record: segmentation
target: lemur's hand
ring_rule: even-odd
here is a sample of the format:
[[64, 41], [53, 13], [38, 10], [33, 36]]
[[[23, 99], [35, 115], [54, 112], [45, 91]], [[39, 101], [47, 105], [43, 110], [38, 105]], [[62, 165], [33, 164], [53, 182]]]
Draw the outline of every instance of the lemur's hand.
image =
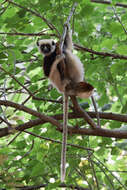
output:
[[68, 32], [70, 29], [70, 25], [67, 21], [66, 23], [65, 21], [64, 26], [67, 27]]
[[60, 54], [56, 56], [56, 60], [59, 62], [65, 59], [65, 55], [64, 54]]

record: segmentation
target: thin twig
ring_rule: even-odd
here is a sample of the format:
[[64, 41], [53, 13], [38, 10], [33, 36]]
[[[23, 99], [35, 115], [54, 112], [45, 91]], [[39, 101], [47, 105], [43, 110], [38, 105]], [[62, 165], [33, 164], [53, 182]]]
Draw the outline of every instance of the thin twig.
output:
[[4, 5], [7, 1], [8, 0], [4, 0], [0, 5]]
[[0, 14], [0, 16], [5, 13], [6, 9], [7, 10], [9, 6], [9, 4], [4, 8], [3, 9], [3, 10]]
[[5, 123], [6, 123], [8, 127], [11, 127], [11, 124], [6, 120], [0, 116], [0, 120]]
[[92, 190], [92, 187], [90, 181], [89, 183], [89, 179], [88, 181], [85, 175], [85, 171], [82, 172], [81, 169], [77, 168], [79, 169], [76, 168], [75, 170], [78, 174], [79, 175], [81, 176], [83, 180], [87, 182], [90, 190]]
[[13, 140], [9, 140], [11, 141], [6, 145], [9, 146], [12, 142], [13, 144], [13, 141], [23, 132], [21, 131], [17, 133], [12, 139]]
[[102, 167], [100, 167], [108, 171], [119, 183], [125, 190], [127, 190], [126, 186], [123, 184], [121, 182], [118, 178], [119, 177], [117, 177], [112, 173], [113, 172], [109, 170], [103, 162], [99, 160], [95, 155], [94, 157], [98, 162], [99, 163], [94, 162], [98, 165], [99, 165], [99, 168], [101, 163]]
[[32, 144], [29, 151], [27, 152], [22, 156], [20, 160], [22, 160], [22, 159], [30, 154], [34, 146], [34, 140], [32, 140]]
[[[40, 135], [35, 134], [31, 132], [29, 132], [25, 130], [23, 132], [27, 133], [31, 135], [39, 138], [42, 139], [53, 142], [54, 143], [62, 144], [62, 142], [57, 140], [52, 139], [40, 136]], [[93, 153], [94, 150], [90, 148], [84, 147], [74, 144], [67, 143], [68, 146], [70, 146], [81, 149], [89, 151], [92, 151]]]
[[99, 114], [96, 103], [94, 97], [95, 96], [91, 96], [91, 98], [95, 111], [97, 119], [97, 123], [98, 127], [101, 127], [100, 123], [100, 119]]
[[36, 97], [34, 96], [33, 98], [34, 100], [43, 101], [51, 102], [56, 103], [62, 104], [62, 101], [55, 100], [51, 99], [43, 98]]
[[121, 20], [117, 14], [116, 11], [115, 7], [112, 7], [113, 10], [116, 17], [116, 18], [121, 25], [126, 35], [127, 35], [127, 31], [124, 26], [122, 22], [121, 21]]
[[5, 69], [0, 66], [0, 70], [4, 71], [6, 74], [7, 74], [13, 79], [21, 86], [33, 97], [34, 96], [31, 91], [28, 90], [23, 84], [19, 82], [17, 78], [9, 72], [5, 70]]
[[[93, 162], [93, 160], [89, 157], [88, 159], [90, 162], [93, 173], [95, 180], [94, 184], [95, 183], [97, 187], [97, 190], [100, 190], [99, 185], [99, 184], [96, 174], [95, 168]], [[93, 180], [94, 180], [94, 179], [93, 178]]]
[[111, 180], [109, 176], [106, 172], [104, 166], [101, 166], [100, 163], [97, 162], [93, 160], [93, 163], [99, 167], [102, 171], [107, 179], [107, 182], [108, 180], [111, 186], [112, 186], [112, 190], [115, 190], [114, 184], [112, 180]]

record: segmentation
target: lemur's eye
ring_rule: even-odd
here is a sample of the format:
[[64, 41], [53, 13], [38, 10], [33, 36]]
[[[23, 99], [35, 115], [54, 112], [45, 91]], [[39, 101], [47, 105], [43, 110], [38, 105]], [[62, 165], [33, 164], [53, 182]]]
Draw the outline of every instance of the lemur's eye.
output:
[[55, 43], [56, 42], [52, 41], [52, 45], [55, 45]]

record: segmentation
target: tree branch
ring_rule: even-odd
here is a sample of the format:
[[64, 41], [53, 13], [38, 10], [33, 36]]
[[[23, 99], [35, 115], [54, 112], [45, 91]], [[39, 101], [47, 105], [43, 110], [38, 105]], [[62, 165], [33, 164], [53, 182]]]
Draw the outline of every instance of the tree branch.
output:
[[[7, 10], [9, 6], [9, 3], [6, 7], [2, 8], [2, 13], [1, 11], [0, 16], [5, 13], [6, 9]], [[5, 0], [5, 2], [3, 4], [7, 2]]]
[[[112, 2], [111, 1], [107, 1], [97, 0], [92, 0], [90, 1], [94, 3], [105, 4], [112, 5]], [[127, 4], [120, 3], [116, 3], [115, 6], [117, 6], [127, 8]]]
[[27, 36], [25, 37], [32, 36], [40, 36], [47, 35], [51, 36], [60, 37], [58, 35], [54, 34], [49, 34], [41, 32], [39, 33], [28, 33], [14, 32], [10, 33], [12, 32], [0, 32], [0, 35], [4, 35], [15, 36]]
[[127, 60], [127, 56], [123, 55], [110, 53], [106, 52], [98, 52], [94, 50], [81, 46], [77, 44], [74, 44], [75, 49], [88, 52], [93, 54], [105, 57], [112, 57], [114, 59], [122, 59]]
[[75, 96], [71, 96], [71, 99], [74, 106], [74, 111], [75, 109], [77, 113], [77, 110], [81, 115], [82, 113], [83, 118], [84, 116], [85, 122], [86, 120], [88, 124], [94, 129], [98, 128], [97, 127], [95, 123], [90, 117], [79, 105]]
[[124, 130], [125, 131], [121, 130], [120, 132], [119, 128], [117, 131], [117, 129], [115, 130], [111, 130], [99, 128], [92, 130], [94, 129], [86, 129], [74, 128], [70, 128], [69, 126], [68, 131], [70, 134], [78, 134], [82, 135], [95, 136], [108, 137], [112, 137], [122, 139], [126, 139], [127, 137], [127, 129], [126, 131]]
[[[122, 139], [127, 138], [127, 130], [122, 130], [120, 131], [119, 129], [115, 130], [108, 130], [100, 128], [96, 128], [99, 130], [93, 129], [95, 130], [89, 129], [85, 129], [75, 128], [70, 127], [72, 128], [69, 128], [69, 133], [72, 134], [77, 134], [93, 136], [111, 137], [120, 138]], [[32, 120], [23, 124], [18, 125], [15, 129], [19, 131], [25, 131], [23, 130], [28, 129], [36, 126], [41, 124], [43, 124], [49, 121], [44, 121], [44, 120], [40, 118], [38, 119]], [[115, 120], [117, 121], [126, 122], [127, 124], [127, 115], [123, 115], [110, 113], [105, 113], [99, 112], [99, 115], [101, 119]], [[0, 137], [2, 137], [6, 136], [10, 134], [10, 132], [7, 127], [0, 129]], [[78, 113], [73, 112], [75, 113], [69, 113], [69, 119], [83, 118], [82, 114], [77, 112]], [[62, 120], [63, 116], [64, 115], [61, 114], [53, 116], [50, 118], [54, 118], [56, 120]], [[94, 112], [87, 112], [87, 114], [93, 118], [96, 118], [96, 113]], [[62, 131], [62, 128], [58, 129]]]
[[[18, 188], [20, 190], [36, 190], [41, 188], [46, 187], [49, 185], [47, 184], [41, 184], [43, 185], [33, 186], [22, 186], [24, 187], [19, 186], [15, 187]], [[77, 186], [71, 185], [61, 184], [60, 183], [59, 188], [65, 188], [63, 187], [68, 188], [69, 188], [77, 190], [90, 190], [90, 189]]]
[[60, 46], [61, 52], [62, 52], [65, 39], [67, 31], [67, 25], [69, 25], [69, 23], [74, 12], [77, 5], [77, 3], [74, 3], [74, 4], [70, 13], [65, 24], [64, 25], [63, 35], [61, 37]]
[[[93, 54], [105, 57], [112, 57], [114, 59], [120, 59], [127, 60], [127, 56], [123, 55], [110, 53], [106, 52], [98, 52], [94, 50], [87, 48], [77, 44], [74, 44], [74, 47], [76, 50], [88, 52]], [[15, 35], [19, 36], [17, 35], [22, 36], [40, 36], [45, 35], [54, 36], [58, 38], [59, 38], [59, 36], [55, 34], [51, 34], [37, 33], [17, 33], [19, 32], [13, 33], [0, 32], [0, 35], [7, 35], [14, 36], [12, 35], [16, 36]]]
[[7, 101], [1, 100], [0, 101], [0, 105], [9, 106], [25, 112], [34, 116], [38, 117], [43, 120], [49, 122], [54, 125], [58, 127], [58, 128], [62, 128], [62, 125], [56, 120], [48, 116], [45, 116], [45, 115], [38, 112], [27, 107], [10, 101], [5, 100]]

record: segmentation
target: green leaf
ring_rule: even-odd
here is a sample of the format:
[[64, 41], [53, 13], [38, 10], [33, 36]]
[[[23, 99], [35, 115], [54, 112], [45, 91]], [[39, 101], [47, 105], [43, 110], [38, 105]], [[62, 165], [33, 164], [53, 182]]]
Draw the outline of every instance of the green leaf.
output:
[[46, 10], [51, 8], [50, 5], [50, 1], [44, 0], [39, 0], [39, 5], [42, 10], [46, 11]]
[[127, 46], [125, 45], [121, 45], [116, 48], [117, 53], [125, 55], [127, 54]]
[[[73, 0], [23, 0], [13, 1], [9, 3], [1, 0], [0, 5], [0, 66], [17, 78], [17, 80], [38, 97], [47, 99], [47, 101], [33, 99], [27, 91], [10, 76], [1, 70], [0, 75], [0, 99], [6, 102], [7, 106], [0, 105], [0, 117], [1, 115], [0, 127], [0, 189], [13, 189], [20, 186], [38, 186], [43, 183], [49, 185], [44, 189], [60, 189], [60, 172], [61, 150], [62, 134], [61, 129], [50, 123], [40, 119], [32, 115], [27, 108], [29, 108], [52, 118], [56, 118], [61, 125], [63, 124], [63, 106], [58, 100], [62, 99], [62, 94], [58, 92], [55, 88], [49, 90], [49, 80], [44, 76], [43, 67], [43, 57], [38, 50], [36, 44], [37, 39], [43, 39], [52, 38], [58, 41], [63, 33], [63, 27], [71, 11], [71, 9], [75, 1]], [[117, 131], [119, 135], [127, 132], [127, 127], [124, 122], [117, 121], [117, 114], [123, 114], [126, 118], [127, 108], [127, 61], [121, 57], [117, 58], [112, 57], [112, 54], [127, 55], [127, 36], [121, 24], [115, 16], [112, 7], [117, 3], [127, 4], [125, 0], [113, 0], [111, 6], [103, 4], [94, 3], [89, 0], [77, 0], [78, 4], [70, 20], [70, 28], [72, 29], [74, 48], [73, 53], [76, 54], [83, 64], [85, 71], [83, 79], [93, 85], [95, 89], [94, 94], [98, 111], [107, 112], [110, 116], [112, 112], [116, 114], [114, 120], [101, 118], [105, 113], [100, 113], [101, 128], [108, 130], [113, 134]], [[77, 118], [77, 112], [75, 112], [75, 119], [69, 117], [68, 126], [74, 130], [75, 134], [68, 133], [67, 143], [71, 144], [67, 149], [67, 161], [66, 184], [72, 187], [77, 185], [80, 188], [96, 189], [97, 187], [93, 179], [93, 168], [94, 168], [98, 182], [99, 189], [126, 189], [127, 183], [125, 167], [127, 164], [126, 154], [127, 146], [126, 140], [110, 137], [106, 137], [100, 132], [96, 134], [98, 136], [92, 136], [89, 124], [82, 118]], [[88, 100], [77, 98], [78, 104], [89, 112], [94, 112], [94, 108], [90, 97]], [[127, 27], [127, 16], [124, 7], [117, 7], [116, 12], [126, 30]], [[9, 123], [13, 126], [21, 126], [22, 133], [12, 134], [8, 124]], [[74, 111], [74, 106], [69, 99], [69, 114]], [[24, 111], [13, 107], [14, 103], [20, 104]], [[118, 181], [109, 171], [115, 171], [115, 175], [121, 181]], [[47, 21], [52, 24], [54, 28], [48, 26]], [[91, 119], [97, 124], [96, 117]], [[86, 134], [81, 133], [82, 130], [87, 130]], [[85, 148], [93, 148], [93, 151], [89, 151]], [[52, 177], [56, 183], [51, 183]], [[79, 45], [78, 50], [75, 44]], [[45, 20], [39, 16], [44, 16]], [[33, 133], [28, 135], [28, 131]], [[73, 143], [78, 146], [72, 146]], [[54, 100], [59, 102], [52, 102]]]
[[113, 155], [118, 155], [119, 153], [119, 149], [117, 147], [113, 147], [111, 153]]
[[84, 109], [90, 108], [89, 107], [89, 106], [88, 102], [84, 102], [79, 105]]
[[55, 189], [61, 184], [58, 182], [56, 183], [49, 183], [47, 187], [46, 186], [46, 190]]
[[3, 18], [9, 17], [7, 18], [11, 17], [10, 18], [15, 16], [16, 12], [15, 14], [16, 9], [14, 8], [11, 8], [7, 9], [7, 10], [3, 16]]
[[7, 55], [1, 52], [0, 55], [0, 59], [8, 58], [7, 57]]
[[123, 113], [127, 113], [127, 100], [121, 111]]
[[112, 34], [115, 35], [123, 33], [123, 30], [119, 23], [113, 22], [111, 22], [109, 28]]
[[86, 3], [82, 8], [80, 13], [83, 18], [83, 16], [87, 17], [91, 15], [91, 12], [95, 11], [94, 10], [94, 6], [93, 8], [92, 4], [88, 4]]
[[111, 104], [106, 104], [102, 107], [102, 111], [105, 111], [110, 110], [111, 106]]
[[17, 11], [17, 15], [21, 18], [25, 16], [26, 12], [26, 10], [25, 9], [21, 9], [18, 13]]
[[42, 174], [43, 172], [43, 168], [44, 170], [43, 164], [41, 162], [37, 161], [32, 169], [31, 174], [31, 176], [37, 176]]
[[107, 48], [111, 50], [114, 46], [115, 47], [116, 42], [117, 43], [115, 39], [105, 39], [101, 44], [102, 48]]

